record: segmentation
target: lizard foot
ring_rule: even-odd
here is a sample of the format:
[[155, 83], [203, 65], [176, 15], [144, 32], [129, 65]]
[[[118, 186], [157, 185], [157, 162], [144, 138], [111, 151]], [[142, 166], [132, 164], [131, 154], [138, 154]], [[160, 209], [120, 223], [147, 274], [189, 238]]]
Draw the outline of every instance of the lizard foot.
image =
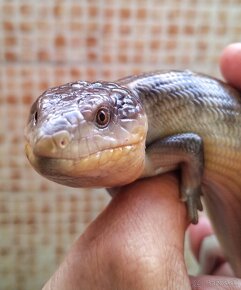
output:
[[182, 201], [186, 202], [187, 203], [188, 215], [190, 219], [193, 224], [197, 224], [198, 222], [198, 210], [202, 212], [203, 208], [201, 200], [201, 190], [200, 188], [192, 189], [188, 188], [190, 189], [185, 189], [181, 191], [182, 193]]

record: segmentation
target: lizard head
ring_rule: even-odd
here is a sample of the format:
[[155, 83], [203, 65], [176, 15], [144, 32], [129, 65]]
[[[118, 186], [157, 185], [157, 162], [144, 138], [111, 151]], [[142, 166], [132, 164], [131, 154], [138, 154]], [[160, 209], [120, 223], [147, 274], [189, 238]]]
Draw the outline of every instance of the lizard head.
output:
[[42, 175], [53, 181], [73, 187], [108, 187], [117, 186], [128, 183], [139, 177], [143, 168], [145, 149], [145, 141], [147, 130], [147, 122], [145, 113], [141, 103], [137, 96], [128, 89], [115, 83], [97, 82], [92, 83], [81, 81], [77, 81], [47, 90], [32, 105], [25, 131], [26, 141], [26, 154], [33, 167]]

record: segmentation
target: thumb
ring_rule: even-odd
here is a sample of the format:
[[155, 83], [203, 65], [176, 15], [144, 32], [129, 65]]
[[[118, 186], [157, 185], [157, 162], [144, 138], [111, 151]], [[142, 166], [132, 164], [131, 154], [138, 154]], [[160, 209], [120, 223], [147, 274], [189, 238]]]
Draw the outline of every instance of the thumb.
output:
[[235, 43], [228, 45], [223, 51], [220, 58], [220, 68], [222, 73], [224, 77], [228, 82], [229, 83], [238, 88], [241, 89], [241, 43]]

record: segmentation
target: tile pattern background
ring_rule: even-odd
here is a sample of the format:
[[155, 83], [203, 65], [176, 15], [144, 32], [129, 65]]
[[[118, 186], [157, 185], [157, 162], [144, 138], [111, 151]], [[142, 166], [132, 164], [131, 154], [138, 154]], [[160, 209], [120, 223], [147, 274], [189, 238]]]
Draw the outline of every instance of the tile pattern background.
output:
[[219, 77], [218, 62], [219, 53], [227, 43], [240, 41], [241, 29], [241, 0], [127, 0], [69, 0], [36, 1], [26, 0], [0, 0], [0, 289], [11, 289], [18, 290], [39, 289], [54, 270], [68, 248], [91, 220], [104, 208], [108, 201], [108, 197], [102, 189], [98, 191], [69, 189], [44, 180], [31, 169], [24, 155], [24, 145], [23, 130], [31, 103], [41, 92], [49, 87], [78, 79], [93, 80], [99, 79], [114, 80], [119, 77], [148, 70], [172, 68], [181, 69], [186, 68], [214, 75]]

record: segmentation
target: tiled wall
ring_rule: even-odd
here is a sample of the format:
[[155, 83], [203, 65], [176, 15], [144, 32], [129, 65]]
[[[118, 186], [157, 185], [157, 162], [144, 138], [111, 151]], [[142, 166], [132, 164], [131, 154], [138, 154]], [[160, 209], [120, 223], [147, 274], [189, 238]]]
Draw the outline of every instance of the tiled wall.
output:
[[39, 289], [44, 281], [49, 277], [73, 241], [108, 201], [108, 196], [102, 191], [74, 190], [51, 183], [38, 176], [30, 167], [25, 157], [23, 131], [30, 104], [42, 91], [51, 86], [78, 79], [92, 80], [97, 79], [113, 80], [122, 76], [148, 70], [172, 68], [187, 68], [218, 76], [218, 56], [223, 47], [228, 43], [241, 40], [241, 0], [111, 0], [72, 0], [68, 1], [0, 0], [0, 289], [6, 290], [11, 289], [18, 290]]

